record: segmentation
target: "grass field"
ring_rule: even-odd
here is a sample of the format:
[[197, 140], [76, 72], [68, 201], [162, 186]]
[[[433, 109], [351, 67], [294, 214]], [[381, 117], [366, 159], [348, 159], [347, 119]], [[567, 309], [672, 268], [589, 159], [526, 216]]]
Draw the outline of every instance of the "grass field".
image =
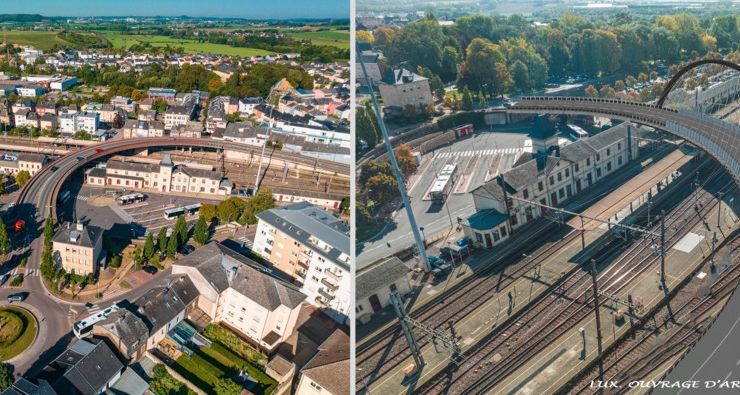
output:
[[35, 338], [37, 329], [35, 319], [26, 311], [22, 309], [11, 307], [5, 307], [4, 311], [12, 312], [20, 318], [23, 324], [23, 333], [11, 344], [7, 347], [0, 349], [0, 361], [4, 361], [12, 358], [26, 350], [31, 344]]
[[[38, 49], [45, 50], [49, 50], [55, 43], [61, 46], [68, 45], [72, 45], [70, 42], [60, 39], [56, 36], [57, 32], [53, 31], [26, 31], [11, 30], [2, 32], [5, 37], [6, 36], [8, 41], [13, 44], [24, 45], [31, 45]], [[4, 37], [0, 36], [0, 41]]]
[[320, 31], [316, 32], [287, 32], [288, 36], [296, 40], [306, 39], [310, 39], [314, 45], [320, 45], [335, 46], [341, 49], [349, 49], [350, 41], [350, 35], [349, 31]]
[[191, 54], [200, 53], [219, 54], [233, 56], [251, 56], [260, 55], [262, 56], [270, 54], [270, 52], [258, 49], [248, 48], [239, 48], [221, 44], [201, 43], [194, 40], [180, 39], [176, 39], [166, 36], [132, 35], [121, 35], [120, 32], [104, 31], [99, 31], [115, 48], [122, 48], [125, 40], [126, 49], [137, 42], [141, 43], [148, 42], [154, 47], [164, 47], [169, 44], [172, 47], [183, 47], [186, 53]]

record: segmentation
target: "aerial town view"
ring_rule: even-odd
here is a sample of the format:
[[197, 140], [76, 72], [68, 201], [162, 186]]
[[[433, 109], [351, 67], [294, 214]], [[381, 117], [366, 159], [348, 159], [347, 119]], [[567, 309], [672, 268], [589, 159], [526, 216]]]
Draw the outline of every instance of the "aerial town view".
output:
[[77, 2], [5, 2], [0, 7], [0, 367], [0, 394], [212, 394], [352, 394], [350, 333], [352, 300], [351, 222], [350, 3], [346, 0], [318, 0], [308, 4], [289, 0], [213, 3], [188, 1]]
[[356, 0], [355, 97], [355, 236], [356, 250], [354, 391], [358, 394], [696, 394], [740, 393], [740, 348], [737, 344], [740, 300], [732, 295], [740, 280], [740, 192], [740, 3], [734, 1], [556, 0], [445, 1], [440, 2]]

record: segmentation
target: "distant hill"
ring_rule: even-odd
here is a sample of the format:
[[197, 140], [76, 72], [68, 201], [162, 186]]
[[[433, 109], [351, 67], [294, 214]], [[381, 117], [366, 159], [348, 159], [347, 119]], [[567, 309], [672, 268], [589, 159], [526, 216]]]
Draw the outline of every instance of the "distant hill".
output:
[[0, 23], [5, 22], [39, 22], [50, 18], [46, 18], [39, 14], [0, 14]]

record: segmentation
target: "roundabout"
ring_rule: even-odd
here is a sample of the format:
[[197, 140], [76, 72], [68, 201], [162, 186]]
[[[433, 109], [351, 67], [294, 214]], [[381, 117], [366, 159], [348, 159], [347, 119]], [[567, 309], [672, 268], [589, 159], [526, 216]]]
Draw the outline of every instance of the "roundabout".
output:
[[38, 333], [38, 328], [37, 321], [33, 314], [24, 308], [13, 306], [0, 307], [0, 361], [8, 361], [19, 355], [29, 348], [33, 343]]

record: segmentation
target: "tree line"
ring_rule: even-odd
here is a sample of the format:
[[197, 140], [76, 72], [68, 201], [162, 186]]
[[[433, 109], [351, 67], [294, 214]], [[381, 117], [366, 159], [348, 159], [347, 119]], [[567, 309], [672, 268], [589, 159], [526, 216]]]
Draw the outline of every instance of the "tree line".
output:
[[383, 51], [388, 60], [386, 70], [393, 65], [403, 65], [408, 69], [427, 68], [444, 81], [457, 81], [459, 87], [466, 87], [473, 93], [480, 91], [496, 95], [514, 91], [524, 91], [543, 86], [548, 79], [578, 74], [597, 76], [618, 73], [631, 74], [648, 73], [655, 64], [671, 64], [695, 58], [712, 51], [726, 52], [737, 49], [740, 42], [740, 20], [733, 14], [701, 19], [686, 13], [659, 16], [650, 21], [635, 21], [626, 13], [617, 14], [608, 21], [591, 21], [568, 12], [547, 26], [535, 27], [520, 15], [515, 14], [508, 17], [479, 15], [459, 17], [451, 26], [440, 26], [433, 13], [429, 13], [419, 21], [407, 24], [401, 28], [381, 26], [371, 32], [359, 30], [356, 38], [361, 42], [370, 42]]

